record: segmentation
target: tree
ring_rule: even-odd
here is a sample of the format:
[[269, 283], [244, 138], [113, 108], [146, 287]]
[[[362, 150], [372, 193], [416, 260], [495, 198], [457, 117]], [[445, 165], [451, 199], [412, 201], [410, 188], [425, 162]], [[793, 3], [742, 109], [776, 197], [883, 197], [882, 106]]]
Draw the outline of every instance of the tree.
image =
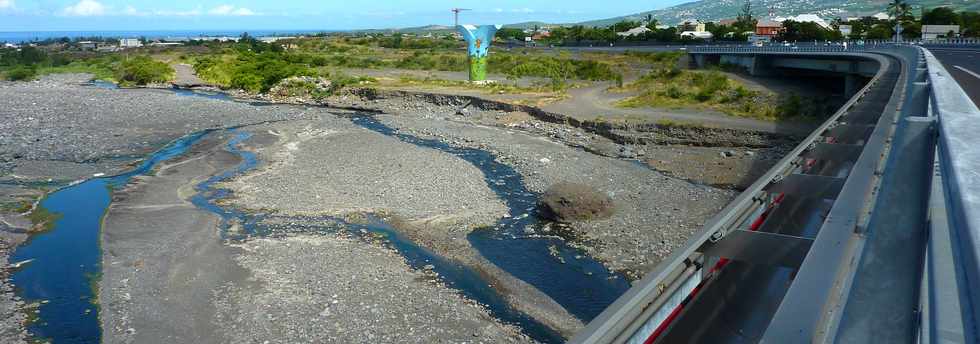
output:
[[757, 19], [753, 17], [752, 12], [751, 0], [746, 0], [745, 4], [743, 5], [742, 9], [736, 18], [736, 22], [733, 26], [737, 29], [737, 32], [741, 33], [749, 31], [755, 31], [756, 24], [759, 23]]
[[896, 20], [902, 21], [906, 21], [910, 19], [914, 19], [911, 9], [910, 5], [903, 0], [893, 0], [888, 7], [889, 14]]
[[495, 37], [505, 40], [513, 39], [523, 41], [526, 35], [521, 29], [513, 28], [503, 28], [498, 30]]
[[922, 18], [921, 21], [923, 25], [954, 25], [959, 24], [959, 17], [952, 9], [945, 7], [938, 7], [931, 10], [923, 10]]
[[778, 35], [777, 39], [784, 41], [822, 41], [830, 39], [830, 33], [815, 23], [811, 22], [798, 22], [791, 20], [787, 20], [783, 22], [783, 31]]
[[624, 32], [637, 27], [641, 25], [640, 24], [632, 21], [624, 20], [613, 25], [612, 28], [614, 32]]
[[741, 11], [737, 17], [738, 22], [739, 21], [752, 21], [753, 19], [752, 11], [751, 0], [746, 0], [746, 1], [741, 10]]
[[657, 27], [659, 24], [658, 20], [654, 19], [649, 19], [646, 26], [649, 30], [651, 30], [655, 31], [659, 29]]
[[961, 35], [964, 37], [970, 37], [975, 38], [980, 37], [980, 13], [976, 12], [961, 12], [960, 15]]
[[747, 39], [742, 35], [742, 32], [738, 32], [732, 26], [721, 25], [711, 22], [706, 23], [706, 30], [712, 34], [715, 40], [732, 41], [743, 41]]
[[902, 27], [902, 37], [907, 40], [913, 40], [917, 39], [921, 37], [921, 24], [915, 21], [911, 21], [909, 22], [901, 23]]
[[[895, 25], [894, 23], [895, 30], [900, 31], [903, 29], [903, 24], [914, 21], [914, 18], [911, 13], [911, 7], [903, 0], [893, 0], [888, 7], [889, 12], [895, 21]], [[899, 32], [896, 32], [896, 39], [899, 38], [897, 34]]]
[[873, 25], [867, 32], [866, 38], [869, 39], [881, 40], [888, 39], [893, 37], [894, 33], [892, 26], [885, 22], [884, 22]]

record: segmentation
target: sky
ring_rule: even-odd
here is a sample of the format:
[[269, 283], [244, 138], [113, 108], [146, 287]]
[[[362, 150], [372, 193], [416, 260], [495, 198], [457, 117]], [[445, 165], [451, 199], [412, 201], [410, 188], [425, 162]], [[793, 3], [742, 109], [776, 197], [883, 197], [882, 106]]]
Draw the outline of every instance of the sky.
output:
[[564, 23], [614, 17], [671, 6], [688, 0], [527, 0], [523, 1], [505, 0], [488, 1], [484, 0], [277, 0], [25, 0], [0, 0], [0, 31], [121, 31], [144, 30], [336, 30], [413, 27], [433, 24], [452, 25], [453, 21], [450, 9], [455, 7], [472, 9], [461, 14], [460, 23], [489, 24], [505, 24], [532, 21]]

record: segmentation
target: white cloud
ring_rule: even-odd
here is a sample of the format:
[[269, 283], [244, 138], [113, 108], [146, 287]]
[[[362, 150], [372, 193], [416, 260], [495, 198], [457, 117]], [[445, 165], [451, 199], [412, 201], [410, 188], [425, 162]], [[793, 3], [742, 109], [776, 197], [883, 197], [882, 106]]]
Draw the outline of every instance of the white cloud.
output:
[[13, 9], [15, 8], [15, 4], [14, 0], [0, 0], [0, 10], [9, 9]]
[[247, 8], [242, 7], [236, 8], [235, 6], [224, 4], [211, 9], [208, 13], [212, 15], [221, 16], [251, 16], [258, 14]]
[[249, 16], [256, 15], [256, 13], [251, 10], [247, 8], [239, 8], [232, 12], [233, 15], [240, 16]]
[[123, 15], [132, 16], [147, 16], [149, 13], [142, 11], [138, 10], [134, 7], [130, 5], [127, 5], [124, 9], [122, 13]]
[[228, 15], [234, 10], [234, 6], [225, 4], [227, 5], [221, 5], [214, 8], [209, 11], [209, 14], [216, 15]]
[[98, 16], [106, 14], [106, 6], [94, 0], [80, 0], [77, 4], [66, 7], [61, 12], [62, 15], [69, 16]]
[[199, 16], [203, 13], [200, 7], [192, 10], [183, 11], [163, 10], [157, 10], [153, 12], [154, 15], [159, 16], [165, 16], [184, 17]]

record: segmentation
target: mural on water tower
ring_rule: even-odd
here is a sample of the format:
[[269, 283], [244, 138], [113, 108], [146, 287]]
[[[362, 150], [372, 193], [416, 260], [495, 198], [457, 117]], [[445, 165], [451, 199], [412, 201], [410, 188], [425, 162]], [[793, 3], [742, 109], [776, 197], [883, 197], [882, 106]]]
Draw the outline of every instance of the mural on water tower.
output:
[[496, 32], [503, 26], [501, 25], [483, 25], [479, 26], [469, 25], [461, 25], [456, 27], [466, 41], [468, 46], [469, 66], [469, 79], [471, 82], [478, 81], [485, 81], [487, 72], [487, 54]]

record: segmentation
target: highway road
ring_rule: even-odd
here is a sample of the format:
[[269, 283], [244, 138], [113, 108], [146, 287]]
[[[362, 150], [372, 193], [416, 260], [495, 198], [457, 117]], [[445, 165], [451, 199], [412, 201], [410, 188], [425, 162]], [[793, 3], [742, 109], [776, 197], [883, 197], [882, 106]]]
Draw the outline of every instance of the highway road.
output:
[[980, 47], [966, 48], [951, 48], [941, 47], [931, 48], [927, 47], [953, 76], [968, 95], [979, 108], [980, 106]]

